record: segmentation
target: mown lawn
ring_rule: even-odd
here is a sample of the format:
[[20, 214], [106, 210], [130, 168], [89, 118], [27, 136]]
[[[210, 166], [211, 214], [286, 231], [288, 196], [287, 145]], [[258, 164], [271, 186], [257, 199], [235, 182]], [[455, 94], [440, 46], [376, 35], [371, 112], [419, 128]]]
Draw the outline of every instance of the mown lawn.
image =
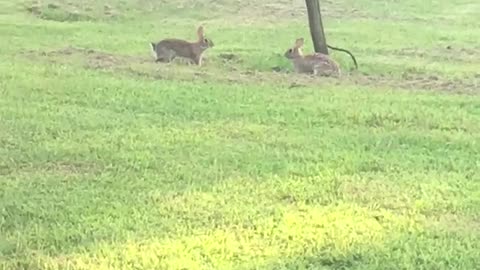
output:
[[[296, 76], [282, 53], [300, 36], [309, 37], [303, 1], [169, 0], [82, 1], [48, 0], [37, 2], [0, 0], [0, 269], [360, 269], [480, 269], [480, 44], [480, 3], [471, 0], [430, 2], [418, 0], [390, 1], [354, 0], [324, 1], [322, 8], [329, 44], [354, 51], [361, 70], [351, 71], [352, 64], [347, 54], [331, 53], [345, 71], [341, 79]], [[200, 23], [217, 46], [207, 52], [206, 66], [200, 68], [179, 62], [168, 65], [154, 64], [148, 42], [171, 36], [192, 39]], [[309, 41], [305, 50], [313, 50]]]

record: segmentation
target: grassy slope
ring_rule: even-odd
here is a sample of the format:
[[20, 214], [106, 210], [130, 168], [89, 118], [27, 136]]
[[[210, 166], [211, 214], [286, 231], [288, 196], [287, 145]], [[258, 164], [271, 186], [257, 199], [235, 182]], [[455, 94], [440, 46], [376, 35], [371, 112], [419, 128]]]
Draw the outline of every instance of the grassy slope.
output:
[[[256, 1], [217, 0], [190, 8], [195, 1], [166, 1], [132, 0], [110, 4], [114, 19], [101, 12], [104, 7], [86, 0], [77, 6], [60, 1], [57, 9], [47, 8], [48, 0], [38, 6], [43, 18], [77, 20], [72, 22], [45, 21], [25, 11], [24, 6], [32, 7], [32, 3], [0, 0], [0, 33], [2, 37], [0, 74], [0, 266], [6, 269], [296, 269], [475, 269], [480, 253], [480, 185], [479, 181], [480, 103], [478, 85], [480, 24], [475, 16], [480, 12], [480, 4], [470, 1], [437, 1], [434, 7], [421, 0], [387, 1], [346, 0], [323, 4], [329, 43], [355, 51], [362, 70], [339, 81], [269, 73], [272, 66], [291, 67], [280, 55], [298, 35], [308, 35], [301, 1], [268, 1], [268, 8], [259, 8]], [[180, 64], [161, 66], [141, 60], [149, 55], [148, 41], [174, 35], [192, 38], [197, 23], [204, 22], [217, 47], [208, 52], [208, 65], [199, 70]], [[81, 51], [42, 55], [42, 51], [59, 50], [71, 45], [101, 51], [91, 54]], [[225, 64], [219, 56], [223, 53], [236, 53], [237, 61]], [[345, 67], [351, 64], [346, 56], [335, 52], [334, 57]], [[460, 94], [466, 86], [471, 95]]]

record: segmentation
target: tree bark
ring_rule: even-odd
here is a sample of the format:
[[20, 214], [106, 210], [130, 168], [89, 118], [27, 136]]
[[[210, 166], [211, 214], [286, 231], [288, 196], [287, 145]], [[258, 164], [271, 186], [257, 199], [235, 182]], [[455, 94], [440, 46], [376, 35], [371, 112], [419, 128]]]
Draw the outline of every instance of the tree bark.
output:
[[315, 52], [326, 54], [328, 55], [328, 50], [321, 17], [320, 5], [319, 0], [306, 0], [306, 4], [308, 13], [309, 26]]

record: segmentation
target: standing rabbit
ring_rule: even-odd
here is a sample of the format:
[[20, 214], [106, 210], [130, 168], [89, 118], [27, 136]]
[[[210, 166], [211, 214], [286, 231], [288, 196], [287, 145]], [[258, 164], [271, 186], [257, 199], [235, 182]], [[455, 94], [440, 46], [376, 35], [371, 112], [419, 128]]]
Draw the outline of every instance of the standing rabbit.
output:
[[191, 42], [179, 39], [165, 39], [155, 44], [152, 41], [151, 45], [153, 50], [156, 55], [156, 62], [170, 62], [178, 56], [179, 57], [186, 58], [193, 62], [197, 65], [201, 66], [202, 64], [203, 53], [209, 48], [213, 47], [214, 43], [210, 39], [206, 38], [204, 34], [204, 30], [203, 26], [199, 26], [197, 30], [198, 40], [195, 42]]
[[340, 76], [340, 70], [338, 64], [327, 55], [319, 53], [316, 53], [304, 56], [302, 52], [302, 48], [304, 44], [304, 38], [298, 38], [294, 46], [285, 52], [284, 56], [292, 62], [297, 73], [308, 73], [316, 75], [327, 76]]

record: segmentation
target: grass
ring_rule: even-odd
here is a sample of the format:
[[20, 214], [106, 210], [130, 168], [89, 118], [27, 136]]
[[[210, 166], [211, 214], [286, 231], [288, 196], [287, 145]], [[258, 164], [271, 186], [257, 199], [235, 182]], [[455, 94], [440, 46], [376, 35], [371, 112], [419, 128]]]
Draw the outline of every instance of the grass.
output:
[[[474, 1], [436, 1], [435, 5], [420, 0], [386, 1], [346, 0], [322, 3], [329, 44], [353, 50], [359, 62], [360, 71], [352, 71], [349, 56], [335, 52], [331, 55], [341, 64], [345, 74], [341, 79], [315, 78], [293, 75], [291, 65], [281, 56], [298, 35], [308, 37], [303, 1], [180, 1], [133, 0], [101, 2], [90, 0], [70, 3], [64, 0], [35, 2], [0, 0], [0, 34], [2, 38], [0, 72], [0, 269], [479, 269], [480, 244], [480, 155], [479, 20], [480, 5]], [[206, 66], [199, 68], [178, 63], [163, 65], [153, 63], [148, 43], [169, 36], [193, 39], [196, 25], [205, 23], [207, 34], [217, 46], [207, 52]], [[223, 60], [222, 54], [235, 54], [232, 61]]]

